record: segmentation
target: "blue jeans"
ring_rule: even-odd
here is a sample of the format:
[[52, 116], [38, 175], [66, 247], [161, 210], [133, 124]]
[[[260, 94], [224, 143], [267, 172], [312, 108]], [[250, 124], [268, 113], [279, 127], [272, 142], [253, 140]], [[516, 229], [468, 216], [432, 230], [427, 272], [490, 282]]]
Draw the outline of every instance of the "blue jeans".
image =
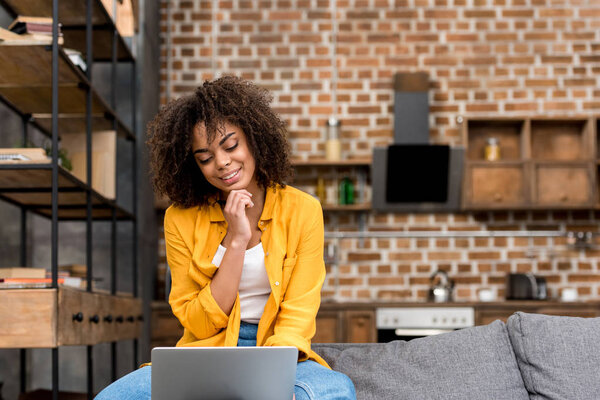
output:
[[[345, 374], [328, 369], [313, 361], [309, 360], [297, 364], [295, 391], [296, 400], [356, 400], [355, 388], [351, 380]], [[96, 396], [95, 400], [151, 400], [151, 367], [147, 366], [134, 371], [114, 382], [103, 390]], [[256, 346], [257, 325], [241, 322], [240, 333], [237, 346]]]

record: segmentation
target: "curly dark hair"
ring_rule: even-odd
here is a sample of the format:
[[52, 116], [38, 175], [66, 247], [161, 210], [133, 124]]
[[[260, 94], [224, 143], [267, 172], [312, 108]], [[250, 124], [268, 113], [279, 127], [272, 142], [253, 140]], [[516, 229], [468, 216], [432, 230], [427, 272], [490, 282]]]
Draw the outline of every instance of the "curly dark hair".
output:
[[249, 148], [256, 162], [255, 178], [260, 187], [267, 188], [277, 184], [285, 186], [293, 171], [289, 159], [290, 150], [287, 135], [286, 123], [269, 107], [273, 97], [269, 91], [241, 78], [230, 76], [226, 76], [213, 81], [206, 81], [191, 94], [169, 102], [148, 125], [148, 141], [152, 181], [156, 192], [161, 195], [165, 195], [177, 206], [185, 208], [208, 204], [208, 199], [220, 191], [205, 179], [192, 154], [192, 140], [194, 127], [199, 123], [205, 123], [208, 143], [212, 142], [218, 133], [222, 134], [220, 127], [225, 122], [240, 127], [246, 136]]

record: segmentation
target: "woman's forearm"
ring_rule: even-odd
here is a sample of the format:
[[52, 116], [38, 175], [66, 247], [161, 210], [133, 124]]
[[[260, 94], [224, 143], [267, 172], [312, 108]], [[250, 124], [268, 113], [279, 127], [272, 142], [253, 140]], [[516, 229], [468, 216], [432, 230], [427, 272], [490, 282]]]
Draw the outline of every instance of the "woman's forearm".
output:
[[224, 255], [219, 267], [215, 273], [210, 284], [212, 293], [215, 300], [224, 313], [229, 315], [232, 309], [236, 299], [242, 272], [247, 243], [243, 241], [233, 241], [228, 247]]

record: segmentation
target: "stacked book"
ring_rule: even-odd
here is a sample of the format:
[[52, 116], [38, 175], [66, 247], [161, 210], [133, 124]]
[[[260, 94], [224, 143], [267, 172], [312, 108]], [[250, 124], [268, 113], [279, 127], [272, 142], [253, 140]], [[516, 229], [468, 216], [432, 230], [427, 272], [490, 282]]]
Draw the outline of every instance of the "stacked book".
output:
[[[10, 268], [0, 268], [0, 288], [4, 289], [27, 288], [43, 288], [51, 286], [52, 280], [47, 278], [45, 268], [12, 267]], [[65, 282], [60, 280], [59, 280], [59, 285]]]
[[[0, 289], [35, 288], [46, 288], [51, 287], [52, 281], [51, 272], [43, 268], [19, 267], [13, 267], [9, 268], [0, 268]], [[58, 284], [73, 287], [84, 289], [86, 288], [86, 265], [73, 264], [67, 266], [59, 267], [58, 278]]]
[[[0, 43], [4, 44], [21, 45], [25, 45], [44, 44], [48, 45], [52, 43], [52, 18], [42, 17], [18, 16], [11, 24], [7, 30], [0, 28]], [[59, 36], [58, 41], [59, 45], [63, 45], [63, 35], [59, 25]]]

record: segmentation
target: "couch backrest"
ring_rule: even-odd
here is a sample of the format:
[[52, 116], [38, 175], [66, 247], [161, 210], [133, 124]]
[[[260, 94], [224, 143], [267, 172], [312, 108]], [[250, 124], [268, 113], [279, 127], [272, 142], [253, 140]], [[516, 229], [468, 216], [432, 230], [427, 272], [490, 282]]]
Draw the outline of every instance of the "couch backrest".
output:
[[314, 344], [313, 349], [327, 361], [333, 369], [343, 372], [351, 378], [356, 387], [358, 400], [443, 399], [478, 400], [483, 399], [490, 400], [497, 399], [528, 400], [529, 398], [519, 371], [516, 359], [509, 340], [506, 325], [499, 320], [488, 325], [456, 331], [450, 333], [413, 340], [408, 342], [398, 341], [382, 344]]
[[600, 399], [600, 318], [583, 318], [551, 316], [518, 312], [510, 317], [507, 324], [509, 334], [526, 387], [532, 399]]

